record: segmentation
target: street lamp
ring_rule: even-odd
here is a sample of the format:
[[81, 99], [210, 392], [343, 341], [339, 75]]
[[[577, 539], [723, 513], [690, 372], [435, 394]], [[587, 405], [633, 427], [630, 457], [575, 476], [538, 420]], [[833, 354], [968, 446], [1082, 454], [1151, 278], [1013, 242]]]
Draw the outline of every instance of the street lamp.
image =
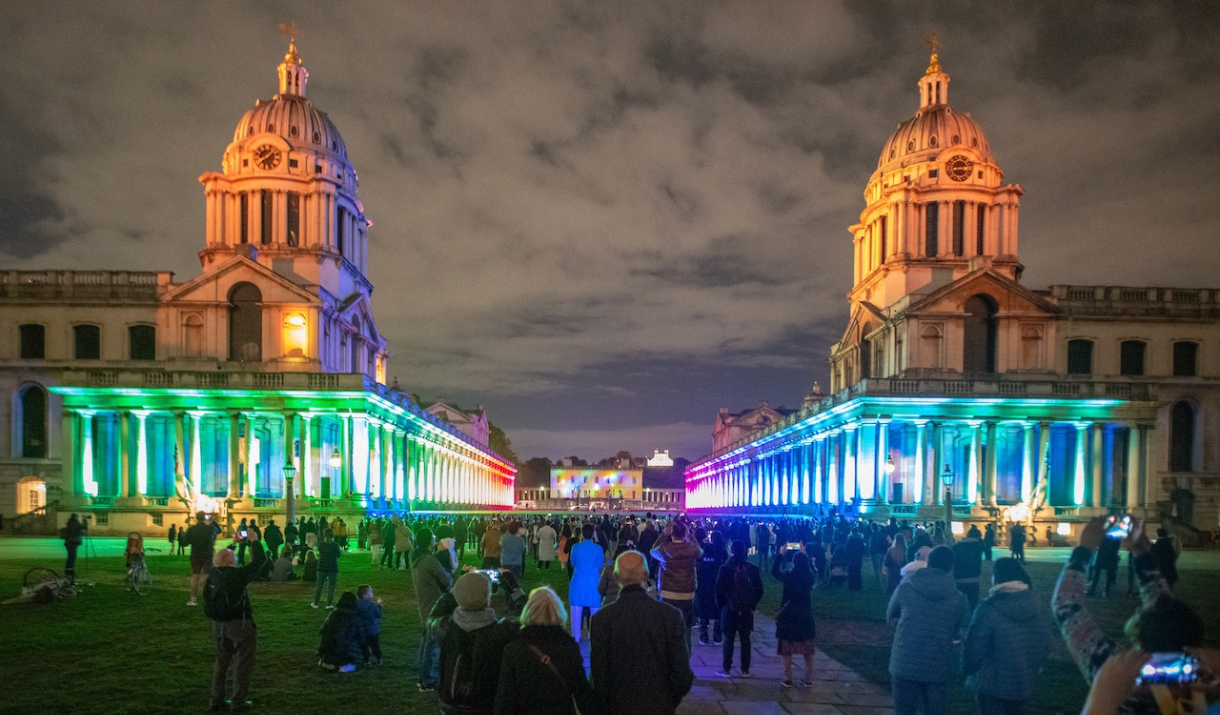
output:
[[323, 498], [328, 499], [332, 498], [332, 491], [336, 473], [339, 471], [342, 462], [339, 450], [336, 447], [333, 451], [329, 459], [329, 464], [331, 471], [331, 475], [326, 481], [324, 492], [322, 495]]
[[945, 487], [946, 495], [946, 503], [947, 505], [952, 503], [952, 488], [954, 480], [954, 475], [950, 468], [949, 464], [945, 464], [942, 476], [942, 481]]
[[887, 462], [884, 468], [887, 476], [891, 476], [895, 473], [896, 468], [895, 464], [891, 456], [887, 458]]
[[298, 469], [289, 457], [283, 468], [283, 473], [285, 481], [286, 509], [286, 523], [293, 523], [295, 519], [294, 480]]

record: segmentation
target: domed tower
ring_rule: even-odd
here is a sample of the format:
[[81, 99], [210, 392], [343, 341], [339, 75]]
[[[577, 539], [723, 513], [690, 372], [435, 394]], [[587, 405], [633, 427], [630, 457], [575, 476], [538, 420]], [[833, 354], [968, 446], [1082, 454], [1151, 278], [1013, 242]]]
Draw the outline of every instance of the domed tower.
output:
[[862, 300], [882, 309], [912, 294], [926, 293], [985, 266], [1015, 281], [1023, 269], [1018, 259], [1017, 220], [1021, 187], [1003, 183], [1003, 174], [978, 123], [967, 113], [956, 112], [948, 102], [950, 78], [941, 68], [935, 46], [930, 64], [918, 83], [920, 104], [915, 116], [901, 123], [885, 143], [877, 167], [864, 190], [866, 205], [857, 224], [850, 227], [854, 245], [854, 282], [850, 296], [853, 306]]
[[366, 277], [368, 221], [357, 198], [358, 180], [339, 131], [326, 114], [316, 109], [306, 97], [307, 74], [293, 41], [278, 68], [279, 92], [269, 100], [259, 100], [240, 120], [222, 159], [222, 172], [208, 172], [199, 177], [206, 194], [206, 245], [200, 256], [205, 271], [232, 255], [242, 255], [284, 275], [285, 260], [290, 261], [294, 279], [326, 287], [333, 295], [345, 296], [362, 286], [372, 289]]

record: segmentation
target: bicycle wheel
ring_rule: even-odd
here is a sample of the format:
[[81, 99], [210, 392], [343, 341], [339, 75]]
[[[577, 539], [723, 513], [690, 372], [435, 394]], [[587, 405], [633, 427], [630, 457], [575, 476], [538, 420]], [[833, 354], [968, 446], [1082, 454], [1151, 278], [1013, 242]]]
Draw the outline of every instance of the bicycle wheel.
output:
[[139, 596], [145, 596], [150, 593], [153, 585], [153, 580], [151, 574], [146, 566], [138, 565], [133, 568], [131, 579], [132, 588]]
[[24, 576], [23, 585], [27, 588], [36, 588], [43, 584], [55, 584], [59, 579], [59, 574], [52, 569], [41, 567], [36, 567], [27, 571]]

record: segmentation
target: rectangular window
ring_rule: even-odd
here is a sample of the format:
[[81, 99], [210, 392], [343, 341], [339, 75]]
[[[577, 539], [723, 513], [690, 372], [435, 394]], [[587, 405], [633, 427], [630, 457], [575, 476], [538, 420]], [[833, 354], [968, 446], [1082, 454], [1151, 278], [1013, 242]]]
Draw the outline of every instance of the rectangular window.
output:
[[953, 209], [953, 251], [956, 256], [964, 256], [964, 233], [965, 201], [955, 201]]
[[134, 325], [129, 328], [129, 352], [131, 360], [155, 360], [156, 332], [155, 326], [147, 325]]
[[1146, 343], [1138, 340], [1129, 340], [1121, 342], [1120, 351], [1120, 374], [1126, 376], [1140, 376], [1145, 374], [1145, 363]]
[[20, 359], [45, 359], [45, 326], [38, 324], [24, 324], [19, 326], [20, 340]]
[[979, 204], [977, 214], [976, 249], [976, 255], [982, 255], [986, 254], [985, 245], [986, 206]]
[[156, 512], [152, 514], [152, 523], [157, 526], [163, 526], [163, 514], [160, 512]]
[[888, 254], [887, 218], [886, 216], [881, 216], [879, 224], [880, 250], [880, 259], [882, 263], [884, 263]]
[[297, 192], [287, 192], [287, 209], [286, 213], [287, 233], [287, 244], [294, 247], [299, 245], [300, 227], [300, 194]]
[[1197, 376], [1197, 360], [1198, 344], [1194, 342], [1180, 341], [1173, 344], [1173, 376]]
[[265, 245], [272, 243], [273, 195], [271, 191], [265, 189], [260, 191], [261, 199], [261, 227], [260, 242]]
[[1086, 375], [1092, 374], [1092, 364], [1093, 342], [1088, 340], [1070, 340], [1067, 344], [1067, 374]]
[[346, 240], [347, 210], [341, 205], [336, 213], [336, 236], [338, 252], [342, 255], [346, 255]]
[[74, 337], [74, 358], [79, 359], [100, 359], [100, 327], [93, 325], [78, 325], [73, 327]]
[[938, 238], [939, 218], [938, 213], [939, 205], [935, 203], [930, 203], [925, 206], [925, 255], [928, 257], [936, 257], [938, 248]]
[[245, 244], [249, 243], [249, 195], [243, 192], [240, 196], [240, 243]]

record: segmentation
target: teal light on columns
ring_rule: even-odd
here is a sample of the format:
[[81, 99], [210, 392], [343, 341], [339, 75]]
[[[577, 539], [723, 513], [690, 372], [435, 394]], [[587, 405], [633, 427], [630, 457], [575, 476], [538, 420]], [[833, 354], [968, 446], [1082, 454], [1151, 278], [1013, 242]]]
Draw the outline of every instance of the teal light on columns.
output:
[[1087, 452], [1087, 433], [1090, 423], [1075, 423], [1076, 441], [1074, 453], [1073, 488], [1073, 505], [1083, 506], [1085, 498], [1086, 466]]

